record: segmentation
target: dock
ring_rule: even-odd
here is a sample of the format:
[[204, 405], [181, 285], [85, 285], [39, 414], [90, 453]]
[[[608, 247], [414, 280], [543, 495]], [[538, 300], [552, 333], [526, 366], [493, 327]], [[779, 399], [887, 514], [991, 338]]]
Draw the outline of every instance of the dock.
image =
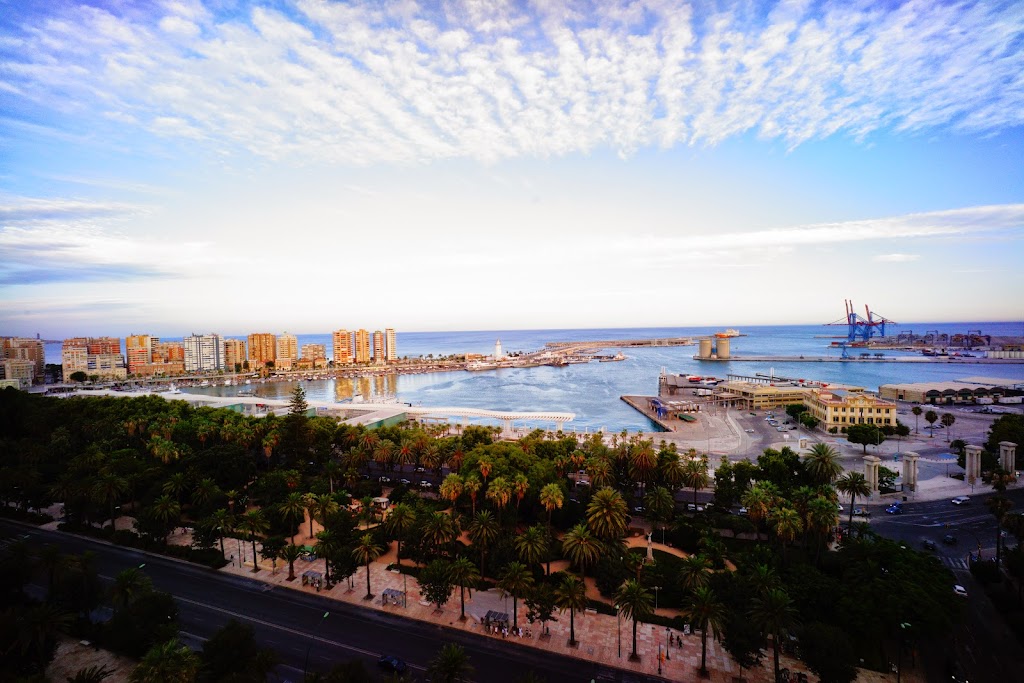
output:
[[693, 339], [688, 337], [670, 337], [667, 338], [629, 339], [609, 340], [546, 342], [545, 347], [549, 349], [556, 349], [561, 350], [573, 348], [603, 348], [616, 347], [620, 348], [653, 347], [686, 346], [694, 345]]
[[775, 356], [771, 355], [747, 356], [741, 356], [733, 355], [727, 358], [705, 357], [694, 355], [693, 360], [716, 362], [769, 362], [773, 363], [800, 362], [879, 363], [926, 363], [988, 365], [1024, 365], [1024, 359], [982, 358], [976, 357], [928, 356], [876, 356], [864, 357], [852, 356], [845, 358], [838, 356], [813, 356], [809, 355], [793, 356]]

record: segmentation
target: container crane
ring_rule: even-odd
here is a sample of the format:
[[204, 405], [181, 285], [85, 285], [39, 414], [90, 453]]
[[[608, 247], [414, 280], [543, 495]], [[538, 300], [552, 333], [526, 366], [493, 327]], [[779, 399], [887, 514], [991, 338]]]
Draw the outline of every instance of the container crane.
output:
[[849, 344], [857, 341], [866, 342], [875, 336], [882, 337], [886, 336], [885, 328], [886, 324], [898, 324], [872, 311], [865, 304], [865, 317], [861, 316], [856, 312], [852, 300], [844, 300], [846, 312], [845, 318], [832, 322], [827, 325], [839, 326], [843, 325], [848, 327], [847, 340]]

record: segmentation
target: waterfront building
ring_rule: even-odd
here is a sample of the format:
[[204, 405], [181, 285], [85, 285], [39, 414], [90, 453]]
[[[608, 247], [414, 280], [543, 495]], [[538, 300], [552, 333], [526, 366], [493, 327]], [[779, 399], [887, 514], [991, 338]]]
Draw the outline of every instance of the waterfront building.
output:
[[396, 337], [396, 333], [394, 328], [386, 328], [385, 331], [386, 353], [386, 361], [389, 363], [396, 362], [398, 358], [397, 354]]
[[193, 334], [185, 337], [183, 343], [185, 350], [184, 368], [187, 373], [223, 371], [225, 367], [225, 351], [222, 336], [213, 333], [197, 335]]
[[311, 343], [302, 345], [301, 350], [301, 358], [315, 361], [318, 359], [326, 359], [326, 346], [322, 344], [315, 344]]
[[178, 360], [174, 361], [162, 361], [139, 365], [137, 365], [131, 374], [138, 377], [144, 377], [163, 376], [167, 377], [184, 374], [184, 364], [183, 360]]
[[253, 333], [248, 336], [248, 357], [251, 369], [257, 369], [263, 367], [268, 362], [275, 361], [277, 353], [276, 337], [272, 334], [268, 333]]
[[184, 345], [180, 342], [171, 342], [155, 341], [152, 345], [152, 359], [154, 363], [177, 362], [184, 363]]
[[21, 389], [23, 388], [20, 380], [9, 379], [0, 379], [0, 391], [9, 387], [16, 389]]
[[86, 373], [88, 369], [88, 349], [85, 343], [78, 344], [76, 339], [65, 340], [62, 347], [62, 378], [64, 382], [70, 382], [71, 375], [77, 372], [81, 372]]
[[121, 342], [120, 338], [106, 337], [100, 337], [98, 338], [89, 338], [87, 341], [87, 349], [88, 353], [93, 355], [104, 354], [121, 354]]
[[31, 361], [33, 365], [33, 373], [35, 381], [40, 382], [44, 379], [45, 363], [45, 349], [43, 341], [37, 338], [2, 337], [2, 353], [0, 359], [5, 360], [14, 360]]
[[353, 362], [353, 349], [351, 333], [343, 328], [332, 332], [333, 352], [333, 360], [336, 365], [349, 364]]
[[30, 360], [15, 359], [13, 358], [0, 361], [0, 368], [3, 372], [3, 379], [10, 380], [14, 380], [18, 382], [18, 388], [24, 389], [32, 385], [35, 374], [35, 363]]
[[107, 337], [97, 338], [88, 338], [81, 337], [65, 339], [62, 346], [62, 377], [65, 382], [71, 381], [70, 376], [76, 372], [82, 372], [90, 376], [95, 376], [99, 379], [124, 379], [127, 375], [127, 370], [123, 356], [120, 351], [120, 339]]
[[777, 386], [740, 380], [728, 380], [718, 384], [714, 391], [715, 398], [747, 410], [767, 410], [785, 407], [786, 405], [803, 403], [807, 389], [797, 386]]
[[298, 359], [298, 345], [297, 336], [285, 333], [277, 337], [275, 361], [275, 367], [281, 367], [280, 361], [287, 360], [293, 362]]
[[149, 335], [129, 335], [125, 341], [127, 367], [128, 373], [134, 375], [139, 374], [138, 370], [141, 366], [153, 363], [153, 344], [159, 342], [159, 338], [153, 337]]
[[124, 356], [119, 353], [103, 353], [101, 354], [88, 354], [87, 359], [87, 367], [85, 371], [90, 377], [95, 376], [102, 380], [117, 380], [126, 379], [127, 373]]
[[373, 332], [373, 362], [376, 364], [384, 364], [386, 357], [386, 352], [384, 348], [384, 334], [380, 330]]
[[355, 332], [354, 339], [354, 354], [356, 363], [366, 363], [370, 362], [370, 336], [367, 330], [360, 329]]
[[1018, 380], [984, 377], [928, 382], [889, 384], [880, 386], [879, 393], [882, 398], [893, 400], [902, 400], [917, 403], [937, 405], [950, 405], [958, 403], [996, 402], [1009, 393], [1018, 393], [1024, 389], [1024, 382]]
[[239, 339], [224, 339], [225, 359], [225, 369], [229, 372], [238, 372], [243, 368], [247, 359], [246, 354], [246, 345], [245, 340]]
[[811, 414], [820, 421], [819, 428], [826, 430], [832, 427], [842, 427], [854, 424], [872, 424], [880, 426], [896, 426], [897, 407], [895, 403], [857, 389], [808, 388], [803, 403]]

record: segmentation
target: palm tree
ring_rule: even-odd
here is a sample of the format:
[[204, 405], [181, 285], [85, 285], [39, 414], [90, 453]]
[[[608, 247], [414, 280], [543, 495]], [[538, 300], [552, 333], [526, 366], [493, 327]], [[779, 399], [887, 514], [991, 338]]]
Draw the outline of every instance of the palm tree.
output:
[[456, 473], [450, 473], [445, 477], [438, 490], [441, 497], [454, 505], [463, 492], [463, 479]]
[[645, 497], [644, 500], [649, 517], [654, 520], [662, 523], [662, 528], [664, 531], [664, 525], [672, 520], [675, 509], [675, 501], [670, 490], [662, 486], [654, 487]]
[[140, 663], [132, 672], [129, 677], [130, 683], [194, 683], [200, 668], [200, 659], [189, 647], [181, 645], [175, 637], [167, 642], [153, 646], [146, 654]]
[[440, 683], [459, 683], [470, 680], [474, 670], [465, 651], [461, 646], [454, 643], [445, 644], [428, 666], [426, 672], [430, 680]]
[[561, 486], [556, 483], [551, 483], [544, 486], [539, 493], [539, 501], [546, 511], [548, 516], [547, 523], [549, 530], [551, 526], [551, 518], [553, 511], [562, 507], [564, 503], [564, 494]]
[[332, 496], [334, 493], [334, 481], [340, 477], [342, 472], [342, 467], [336, 460], [330, 459], [324, 463], [323, 470], [324, 475], [327, 476], [329, 483], [329, 491]]
[[911, 411], [915, 418], [915, 433], [919, 433], [919, 428], [918, 430], [919, 422], [919, 417], [923, 414], [923, 410], [920, 405], [916, 405], [912, 407]]
[[709, 673], [706, 666], [707, 635], [709, 629], [714, 630], [716, 639], [721, 631], [725, 620], [725, 607], [719, 600], [712, 589], [703, 585], [695, 591], [687, 600], [684, 612], [689, 618], [701, 631], [702, 653], [700, 671], [701, 677], [708, 677]]
[[866, 498], [871, 495], [871, 490], [865, 477], [862, 473], [856, 472], [848, 472], [836, 482], [835, 487], [837, 490], [850, 496], [850, 511], [849, 522], [851, 529], [853, 524], [853, 514], [856, 497]]
[[996, 566], [1001, 567], [1001, 530], [1002, 521], [1013, 506], [1013, 502], [999, 492], [985, 500], [991, 514], [997, 519], [996, 560]]
[[126, 607], [145, 595], [153, 591], [152, 580], [138, 568], [132, 567], [118, 573], [111, 588], [111, 600], [116, 609]]
[[584, 571], [599, 559], [601, 551], [601, 544], [591, 533], [589, 528], [585, 524], [580, 523], [567, 532], [563, 538], [562, 545], [563, 553], [569, 558], [573, 565]]
[[294, 562], [302, 556], [305, 552], [303, 548], [293, 543], [285, 546], [280, 553], [280, 557], [288, 563], [289, 571], [288, 581], [295, 581]]
[[687, 487], [692, 488], [694, 493], [693, 502], [696, 506], [697, 500], [697, 490], [703, 488], [709, 484], [708, 465], [706, 458], [692, 458], [683, 464], [683, 481]]
[[316, 537], [317, 541], [314, 547], [317, 554], [325, 559], [325, 581], [327, 586], [331, 586], [331, 575], [330, 570], [333, 563], [338, 552], [339, 542], [335, 533], [329, 530], [325, 530], [318, 533]]
[[80, 669], [76, 673], [73, 677], [67, 677], [68, 683], [100, 683], [113, 675], [116, 670], [109, 669], [102, 665], [98, 666], [92, 666]]
[[[285, 522], [289, 523], [289, 532], [293, 531], [296, 525], [300, 525], [304, 518], [307, 503], [304, 494], [297, 492], [292, 492], [278, 505], [278, 511]], [[293, 534], [291, 538], [293, 544], [296, 542]]]
[[436, 548], [443, 555], [448, 555], [451, 545], [458, 536], [459, 532], [454, 517], [444, 512], [433, 512], [424, 520], [420, 530], [425, 541]]
[[763, 564], [759, 564], [751, 569], [750, 574], [747, 579], [751, 587], [756, 595], [762, 596], [772, 589], [779, 587], [779, 579], [777, 574], [774, 569], [767, 565]]
[[169, 528], [176, 524], [180, 520], [181, 510], [179, 503], [169, 495], [164, 495], [157, 498], [153, 503], [150, 509], [150, 513], [154, 519], [160, 523], [165, 528]]
[[525, 474], [517, 473], [514, 477], [511, 483], [511, 488], [516, 498], [516, 506], [517, 512], [525, 495], [529, 489], [529, 481]]
[[783, 562], [785, 565], [788, 545], [803, 531], [803, 524], [799, 513], [793, 508], [785, 507], [774, 510], [770, 517], [776, 537], [779, 539], [783, 549]]
[[34, 658], [40, 671], [45, 671], [52, 645], [59, 634], [68, 632], [72, 625], [73, 616], [60, 610], [55, 604], [45, 603], [28, 607], [18, 612], [13, 624], [14, 642], [8, 644], [8, 651], [15, 650], [26, 660]]
[[397, 562], [401, 567], [401, 553], [403, 537], [411, 530], [415, 523], [416, 515], [412, 507], [406, 503], [398, 503], [391, 509], [385, 522], [385, 531], [397, 540]]
[[338, 503], [328, 494], [313, 495], [311, 493], [306, 499], [307, 509], [310, 515], [310, 538], [312, 538], [313, 520], [315, 519], [325, 526], [327, 518], [336, 513], [339, 508]]
[[162, 492], [168, 495], [174, 496], [176, 500], [180, 503], [183, 495], [187, 486], [187, 478], [185, 474], [181, 472], [176, 472], [169, 476], [163, 485]]
[[630, 579], [623, 583], [617, 592], [615, 598], [616, 605], [624, 616], [633, 620], [632, 653], [629, 658], [635, 661], [639, 659], [636, 650], [637, 627], [638, 621], [647, 617], [653, 613], [653, 596], [637, 579]]
[[791, 600], [786, 592], [778, 587], [768, 591], [760, 597], [753, 599], [750, 617], [765, 637], [771, 635], [773, 642], [774, 667], [775, 681], [779, 680], [780, 671], [779, 660], [780, 641], [796, 624], [795, 610]]
[[759, 482], [748, 489], [741, 499], [743, 506], [747, 508], [749, 518], [760, 528], [760, 523], [767, 518], [775, 502], [775, 497], [769, 482]]
[[587, 462], [586, 467], [592, 486], [599, 489], [612, 486], [614, 484], [615, 478], [611, 462], [605, 457], [594, 457]]
[[607, 487], [601, 489], [594, 494], [587, 509], [587, 523], [597, 537], [607, 540], [618, 540], [625, 534], [627, 527], [627, 508], [626, 503], [621, 494], [614, 489]]
[[483, 510], [475, 514], [467, 530], [470, 539], [474, 546], [479, 548], [481, 559], [481, 574], [486, 576], [485, 561], [487, 549], [497, 538], [500, 532], [500, 528], [490, 511]]
[[501, 519], [502, 510], [507, 506], [510, 501], [513, 494], [512, 484], [504, 477], [499, 476], [494, 478], [487, 487], [486, 496], [497, 507], [499, 524]]
[[542, 561], [548, 550], [547, 534], [540, 526], [534, 526], [529, 528], [515, 539], [514, 546], [519, 557], [529, 568]]
[[360, 564], [364, 564], [366, 569], [367, 594], [365, 599], [372, 599], [370, 583], [370, 564], [378, 558], [383, 552], [382, 548], [374, 541], [372, 534], [367, 533], [362, 535], [357, 544], [352, 551], [354, 559]]
[[204, 508], [220, 494], [220, 490], [212, 478], [204, 478], [195, 485], [191, 495], [191, 501], [193, 505], [201, 509]]
[[816, 561], [820, 560], [821, 547], [825, 545], [829, 536], [838, 523], [838, 507], [831, 499], [820, 497], [811, 501], [808, 507], [806, 526], [809, 532], [816, 532], [819, 536], [819, 542], [816, 551]]
[[699, 589], [707, 586], [711, 569], [711, 562], [703, 555], [697, 554], [687, 556], [682, 560], [679, 572], [679, 578], [680, 584], [684, 591], [688, 593], [692, 593]]
[[[924, 415], [925, 419], [929, 424], [930, 426], [934, 426], [934, 424], [939, 418], [938, 414], [934, 410], [929, 410]], [[931, 429], [930, 432], [929, 437], [932, 438], [934, 437], [934, 429]]]
[[449, 567], [450, 574], [454, 583], [460, 587], [460, 621], [466, 620], [465, 611], [465, 588], [476, 584], [480, 579], [480, 575], [476, 567], [468, 558], [460, 556]]
[[266, 533], [269, 528], [269, 523], [261, 510], [255, 509], [245, 513], [238, 521], [237, 528], [244, 533], [248, 534], [252, 545], [253, 559], [253, 573], [259, 572], [258, 557], [256, 549], [256, 535]]
[[463, 492], [470, 496], [471, 504], [471, 514], [476, 516], [476, 510], [475, 508], [478, 494], [482, 486], [480, 479], [473, 475], [468, 475], [463, 481]]
[[832, 484], [842, 472], [838, 454], [829, 444], [817, 443], [812, 446], [808, 455], [805, 460], [805, 466], [814, 481], [819, 484]]
[[940, 422], [946, 429], [947, 443], [950, 443], [951, 439], [951, 428], [956, 421], [956, 417], [950, 413], [945, 413], [940, 417]]
[[585, 583], [576, 575], [566, 572], [555, 594], [555, 604], [563, 611], [567, 609], [570, 611], [570, 636], [569, 645], [574, 648], [577, 643], [575, 639], [574, 624], [575, 611], [585, 609], [588, 604]]
[[498, 582], [497, 586], [503, 595], [507, 594], [513, 596], [513, 628], [517, 628], [517, 601], [518, 597], [525, 594], [532, 586], [534, 582], [533, 576], [528, 567], [520, 562], [514, 561], [507, 565]]
[[111, 523], [111, 531], [116, 533], [116, 506], [129, 491], [129, 486], [125, 479], [112, 473], [105, 473], [100, 475], [92, 489], [92, 497], [98, 504], [108, 504]]

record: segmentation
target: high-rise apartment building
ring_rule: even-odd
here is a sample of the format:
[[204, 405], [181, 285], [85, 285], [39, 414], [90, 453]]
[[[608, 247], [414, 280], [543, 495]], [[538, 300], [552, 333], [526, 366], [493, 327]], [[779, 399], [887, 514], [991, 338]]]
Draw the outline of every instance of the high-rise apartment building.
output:
[[220, 335], [211, 333], [203, 335], [192, 334], [184, 338], [183, 342], [185, 350], [185, 371], [190, 373], [195, 372], [207, 372], [223, 370], [225, 366], [225, 351], [223, 341]]
[[295, 335], [285, 333], [277, 337], [275, 360], [287, 359], [293, 361], [298, 359], [298, 343]]
[[93, 355], [106, 354], [121, 354], [121, 342], [120, 338], [104, 337], [98, 338], [89, 338], [87, 341], [87, 347], [88, 353]]
[[139, 373], [140, 367], [153, 363], [153, 347], [154, 343], [159, 343], [159, 339], [148, 335], [129, 335], [126, 339], [126, 351], [127, 369], [128, 373], [134, 375]]
[[276, 338], [273, 334], [267, 333], [253, 333], [248, 336], [248, 356], [252, 369], [263, 367], [267, 362], [276, 360], [277, 352]]
[[388, 363], [397, 361], [396, 333], [394, 328], [386, 328], [385, 331], [386, 353], [386, 360]]
[[180, 342], [158, 342], [154, 341], [153, 346], [152, 358], [154, 363], [184, 362], [184, 345]]
[[371, 358], [370, 345], [370, 336], [368, 331], [364, 329], [360, 329], [355, 332], [354, 352], [356, 363], [369, 363]]
[[30, 338], [12, 337], [2, 337], [2, 353], [0, 353], [0, 360], [9, 360], [30, 361], [33, 365], [33, 376], [36, 382], [44, 380], [45, 360], [45, 348], [42, 340]]
[[376, 364], [383, 364], [385, 360], [386, 354], [384, 347], [384, 334], [379, 329], [373, 333], [373, 362]]
[[102, 337], [104, 338], [71, 338], [64, 341], [62, 348], [62, 375], [65, 382], [69, 381], [72, 374], [80, 372], [103, 379], [124, 379], [127, 374], [124, 358], [120, 351], [120, 338]]
[[337, 365], [349, 364], [353, 362], [353, 354], [352, 335], [348, 330], [342, 329], [332, 332], [333, 352], [333, 362]]
[[244, 340], [238, 339], [224, 339], [225, 359], [225, 369], [230, 372], [234, 372], [240, 370], [243, 366], [246, 360], [246, 344]]
[[0, 360], [0, 371], [2, 371], [2, 378], [6, 380], [12, 380], [18, 382], [18, 388], [26, 389], [32, 385], [35, 371], [35, 364], [30, 360], [18, 359], [13, 358]]
[[322, 344], [304, 344], [301, 348], [301, 357], [304, 359], [314, 360], [321, 359], [326, 359], [326, 347]]

